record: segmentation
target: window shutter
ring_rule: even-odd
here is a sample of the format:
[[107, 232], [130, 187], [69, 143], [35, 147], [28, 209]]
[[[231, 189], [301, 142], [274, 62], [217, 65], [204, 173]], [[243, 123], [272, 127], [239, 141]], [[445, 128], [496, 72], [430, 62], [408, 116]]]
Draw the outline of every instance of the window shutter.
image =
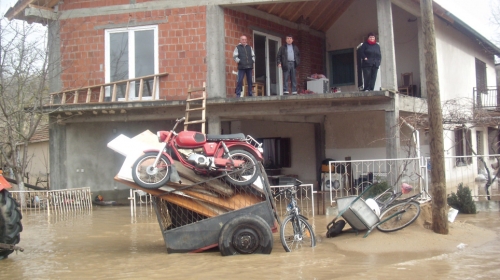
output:
[[455, 156], [457, 156], [456, 161], [456, 165], [457, 165], [462, 162], [462, 158], [458, 158], [458, 156], [462, 156], [463, 154], [463, 144], [462, 140], [463, 138], [461, 129], [457, 129], [454, 131], [455, 139]]
[[466, 158], [467, 165], [468, 164], [472, 164], [472, 151], [471, 144], [472, 146], [471, 138], [472, 140], [471, 134], [471, 130], [469, 129], [467, 130], [466, 131], [466, 135], [465, 148], [466, 154], [464, 155], [468, 156], [470, 156]]

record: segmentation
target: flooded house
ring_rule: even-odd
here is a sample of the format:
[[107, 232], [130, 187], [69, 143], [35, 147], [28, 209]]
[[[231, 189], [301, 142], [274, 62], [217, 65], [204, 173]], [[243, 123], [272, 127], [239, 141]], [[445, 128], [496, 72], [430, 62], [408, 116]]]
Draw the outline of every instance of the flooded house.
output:
[[[110, 200], [127, 201], [128, 187], [113, 180], [125, 158], [107, 148], [107, 143], [121, 134], [132, 137], [144, 131], [168, 130], [185, 112], [188, 86], [200, 87], [206, 82], [207, 102], [206, 106], [208, 134], [246, 133], [264, 143], [265, 164], [270, 174], [295, 176], [319, 190], [322, 184], [321, 166], [324, 159], [394, 159], [406, 156], [404, 148], [412, 131], [401, 122], [406, 117], [427, 114], [425, 66], [421, 9], [418, 0], [356, 0], [266, 1], [244, 0], [183, 1], [127, 0], [104, 1], [100, 0], [19, 0], [4, 14], [7, 18], [48, 25], [49, 39], [52, 102], [45, 107], [50, 119], [50, 181], [52, 189], [88, 187]], [[468, 98], [476, 105], [495, 109], [497, 105], [494, 55], [500, 55], [500, 49], [438, 4], [433, 5], [441, 99]], [[374, 91], [360, 91], [357, 48], [370, 32], [374, 33], [383, 55]], [[237, 64], [233, 61], [233, 52], [243, 34], [248, 38], [248, 44], [256, 51], [253, 72], [254, 96], [235, 97]], [[498, 134], [495, 127], [483, 127], [465, 131], [459, 128], [445, 131], [445, 149], [453, 156], [467, 155], [471, 152], [463, 145], [457, 145], [467, 137], [479, 151], [489, 154], [489, 134]], [[277, 50], [286, 43], [286, 35], [291, 35], [301, 54], [301, 62], [297, 69], [298, 95], [283, 95], [283, 74], [277, 63]], [[422, 157], [430, 154], [425, 130], [421, 128], [420, 143]], [[452, 162], [453, 168], [478, 162]], [[478, 91], [483, 99], [477, 100]]]

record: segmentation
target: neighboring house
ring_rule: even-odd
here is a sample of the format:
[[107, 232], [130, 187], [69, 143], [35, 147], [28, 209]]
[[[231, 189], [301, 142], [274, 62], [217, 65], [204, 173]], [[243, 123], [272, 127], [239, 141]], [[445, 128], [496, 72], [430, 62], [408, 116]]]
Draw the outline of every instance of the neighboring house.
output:
[[[28, 162], [25, 175], [24, 182], [32, 185], [45, 188], [49, 188], [49, 125], [40, 125], [29, 141], [27, 154]], [[24, 146], [19, 147], [22, 149]]]
[[[401, 117], [427, 112], [426, 99], [425, 64], [419, 0], [312, 0], [308, 1], [196, 0], [172, 1], [136, 0], [37, 0], [19, 0], [6, 14], [7, 18], [46, 23], [49, 29], [51, 71], [54, 77], [50, 84], [52, 92], [82, 88], [91, 92], [87, 87], [149, 75], [169, 74], [159, 77], [159, 82], [146, 82], [144, 86], [133, 85], [129, 95], [124, 95], [124, 87], [106, 88], [103, 99], [99, 99], [99, 91], [93, 95], [67, 93], [56, 96], [54, 104], [46, 107], [51, 119], [50, 138], [51, 189], [90, 186], [94, 193], [101, 192], [107, 199], [126, 200], [129, 189], [113, 180], [125, 158], [105, 146], [120, 133], [132, 137], [147, 129], [153, 131], [171, 128], [174, 119], [184, 115], [186, 94], [189, 84], [198, 87], [207, 82], [207, 104], [208, 132], [214, 134], [243, 132], [266, 142], [266, 160], [281, 170], [281, 174], [295, 174], [304, 181], [317, 184], [321, 162], [324, 158], [345, 159], [397, 158], [405, 156], [402, 152], [408, 131], [397, 129]], [[500, 55], [500, 49], [434, 2], [440, 91], [443, 100], [459, 97], [472, 98], [474, 88], [496, 86], [494, 55]], [[313, 94], [293, 96], [282, 96], [282, 75], [276, 64], [276, 51], [290, 33], [301, 52], [302, 62], [298, 69], [299, 89], [306, 89], [308, 75], [323, 73], [330, 81], [330, 87], [341, 87], [342, 93]], [[358, 92], [355, 49], [370, 31], [376, 34], [382, 50], [382, 63], [379, 73], [381, 90], [372, 92]], [[234, 98], [236, 64], [231, 57], [241, 35], [247, 36], [256, 53], [255, 80], [264, 85], [265, 96]], [[413, 73], [413, 96], [395, 93], [403, 82], [401, 73]], [[445, 149], [453, 151], [455, 136], [447, 130], [445, 137]], [[429, 155], [428, 139], [421, 133], [422, 155]], [[485, 138], [488, 128], [472, 130], [473, 134]], [[141, 97], [139, 88], [148, 88]]]

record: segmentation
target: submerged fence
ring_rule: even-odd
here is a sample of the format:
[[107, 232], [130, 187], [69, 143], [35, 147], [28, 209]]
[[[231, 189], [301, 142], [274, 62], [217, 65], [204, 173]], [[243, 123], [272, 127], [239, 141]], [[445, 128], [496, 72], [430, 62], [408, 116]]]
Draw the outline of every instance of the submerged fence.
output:
[[50, 214], [51, 211], [59, 213], [66, 213], [84, 210], [92, 210], [92, 201], [90, 187], [84, 188], [66, 189], [60, 190], [38, 191], [10, 191], [13, 197], [20, 205], [21, 211], [46, 211]]

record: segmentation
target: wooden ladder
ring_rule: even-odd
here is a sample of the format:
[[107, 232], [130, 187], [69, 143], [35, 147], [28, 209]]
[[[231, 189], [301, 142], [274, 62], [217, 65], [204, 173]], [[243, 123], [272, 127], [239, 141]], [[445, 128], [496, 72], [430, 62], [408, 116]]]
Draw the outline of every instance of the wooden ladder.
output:
[[[188, 94], [186, 102], [186, 109], [184, 125], [184, 131], [188, 130], [188, 124], [196, 124], [201, 123], [202, 125], [201, 129], [201, 133], [205, 134], [206, 112], [205, 114], [206, 104], [206, 84], [207, 83], [203, 82], [203, 87], [193, 88], [189, 84], [188, 90]], [[195, 120], [190, 120], [189, 116], [192, 111], [201, 111], [201, 119]], [[192, 93], [201, 92], [199, 91], [203, 92], [201, 97], [192, 97]]]

